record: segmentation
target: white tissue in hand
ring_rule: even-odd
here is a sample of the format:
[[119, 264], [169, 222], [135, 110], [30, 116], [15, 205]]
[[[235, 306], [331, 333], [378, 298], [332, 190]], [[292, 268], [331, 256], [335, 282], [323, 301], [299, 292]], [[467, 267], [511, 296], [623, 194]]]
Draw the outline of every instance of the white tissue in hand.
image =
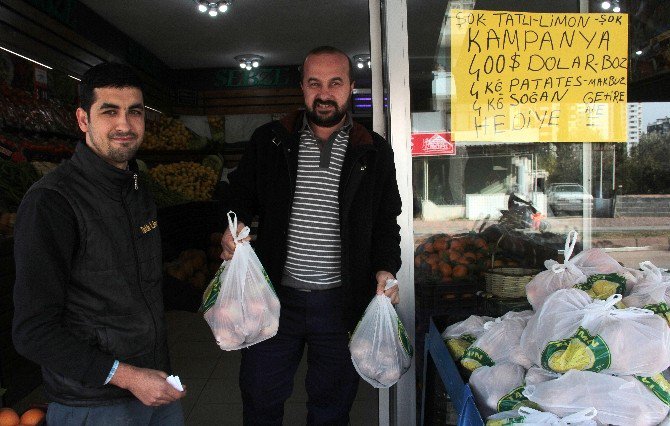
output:
[[179, 378], [179, 376], [169, 375], [166, 379], [167, 382], [177, 390], [181, 392], [184, 390]]

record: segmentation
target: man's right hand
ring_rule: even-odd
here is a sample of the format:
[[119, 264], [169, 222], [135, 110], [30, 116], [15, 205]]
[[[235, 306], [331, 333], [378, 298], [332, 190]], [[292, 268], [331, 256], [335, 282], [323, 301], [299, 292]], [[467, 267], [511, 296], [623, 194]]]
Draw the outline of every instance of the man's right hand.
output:
[[[221, 241], [222, 249], [221, 258], [224, 260], [231, 260], [233, 256], [236, 247], [230, 228], [226, 228]], [[243, 222], [238, 222], [237, 232], [239, 233], [245, 226]], [[242, 241], [249, 241], [251, 237], [247, 237]]]
[[161, 371], [135, 367], [128, 364], [120, 363], [118, 367], [109, 383], [129, 391], [145, 405], [150, 406], [158, 406], [168, 404], [177, 400], [185, 396], [186, 391], [181, 392], [176, 389], [166, 381], [167, 374]]

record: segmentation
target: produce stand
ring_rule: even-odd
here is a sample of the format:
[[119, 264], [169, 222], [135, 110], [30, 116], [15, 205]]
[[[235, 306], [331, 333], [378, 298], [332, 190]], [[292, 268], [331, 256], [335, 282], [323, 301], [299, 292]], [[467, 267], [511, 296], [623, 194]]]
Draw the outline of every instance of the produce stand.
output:
[[431, 318], [425, 340], [423, 380], [425, 384], [423, 388], [422, 397], [421, 425], [436, 424], [430, 416], [433, 411], [430, 398], [427, 399], [427, 393], [433, 392], [434, 381], [428, 373], [433, 367], [436, 371], [435, 377], [440, 379], [458, 415], [457, 426], [471, 426], [484, 425], [484, 422], [475, 404], [474, 397], [469, 385], [465, 383], [438, 330], [433, 318]]

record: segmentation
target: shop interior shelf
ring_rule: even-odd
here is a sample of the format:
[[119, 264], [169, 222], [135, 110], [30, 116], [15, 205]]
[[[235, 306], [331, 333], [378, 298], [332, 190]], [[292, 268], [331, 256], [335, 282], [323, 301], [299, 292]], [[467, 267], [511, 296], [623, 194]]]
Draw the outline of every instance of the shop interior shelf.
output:
[[[484, 422], [476, 406], [470, 386], [464, 382], [453, 359], [450, 354], [435, 323], [431, 317], [428, 333], [425, 338], [423, 381], [428, 384], [427, 372], [433, 365], [441, 381], [458, 414], [458, 426], [483, 426]], [[426, 424], [426, 396], [428, 386], [423, 386], [421, 424]]]

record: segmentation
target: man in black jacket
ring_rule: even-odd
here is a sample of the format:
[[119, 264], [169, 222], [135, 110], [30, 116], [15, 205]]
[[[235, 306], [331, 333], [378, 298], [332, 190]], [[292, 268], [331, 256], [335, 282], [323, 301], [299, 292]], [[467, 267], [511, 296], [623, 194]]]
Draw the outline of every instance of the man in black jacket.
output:
[[[397, 222], [401, 209], [392, 149], [383, 138], [352, 121], [348, 111], [353, 88], [351, 63], [347, 55], [335, 48], [326, 46], [313, 49], [304, 60], [301, 84], [307, 109], [256, 129], [236, 171], [231, 174], [229, 205], [242, 223], [249, 223], [256, 214], [259, 219], [255, 250], [276, 288], [281, 304], [279, 330], [275, 337], [243, 350], [240, 377], [245, 425], [282, 424], [284, 402], [291, 395], [294, 376], [306, 344], [308, 348], [306, 388], [308, 395], [308, 424], [346, 425], [359, 381], [348, 348], [349, 337], [366, 306], [376, 294], [383, 294], [387, 280], [393, 279], [400, 266], [399, 229]], [[235, 247], [228, 229], [222, 240], [224, 259], [231, 259]], [[397, 303], [398, 294], [396, 285], [385, 293]]]
[[184, 424], [179, 398], [185, 395], [166, 382], [169, 365], [161, 286], [161, 248], [155, 205], [147, 189], [139, 186], [137, 165], [133, 158], [144, 137], [145, 119], [141, 84], [130, 68], [121, 64], [105, 63], [92, 68], [81, 77], [81, 106], [76, 112], [79, 127], [85, 134], [85, 142], [78, 145], [72, 158], [44, 177], [29, 190], [19, 207], [15, 228], [16, 280], [14, 294], [13, 340], [17, 351], [42, 367], [45, 391], [50, 401], [46, 421], [52, 425]]

